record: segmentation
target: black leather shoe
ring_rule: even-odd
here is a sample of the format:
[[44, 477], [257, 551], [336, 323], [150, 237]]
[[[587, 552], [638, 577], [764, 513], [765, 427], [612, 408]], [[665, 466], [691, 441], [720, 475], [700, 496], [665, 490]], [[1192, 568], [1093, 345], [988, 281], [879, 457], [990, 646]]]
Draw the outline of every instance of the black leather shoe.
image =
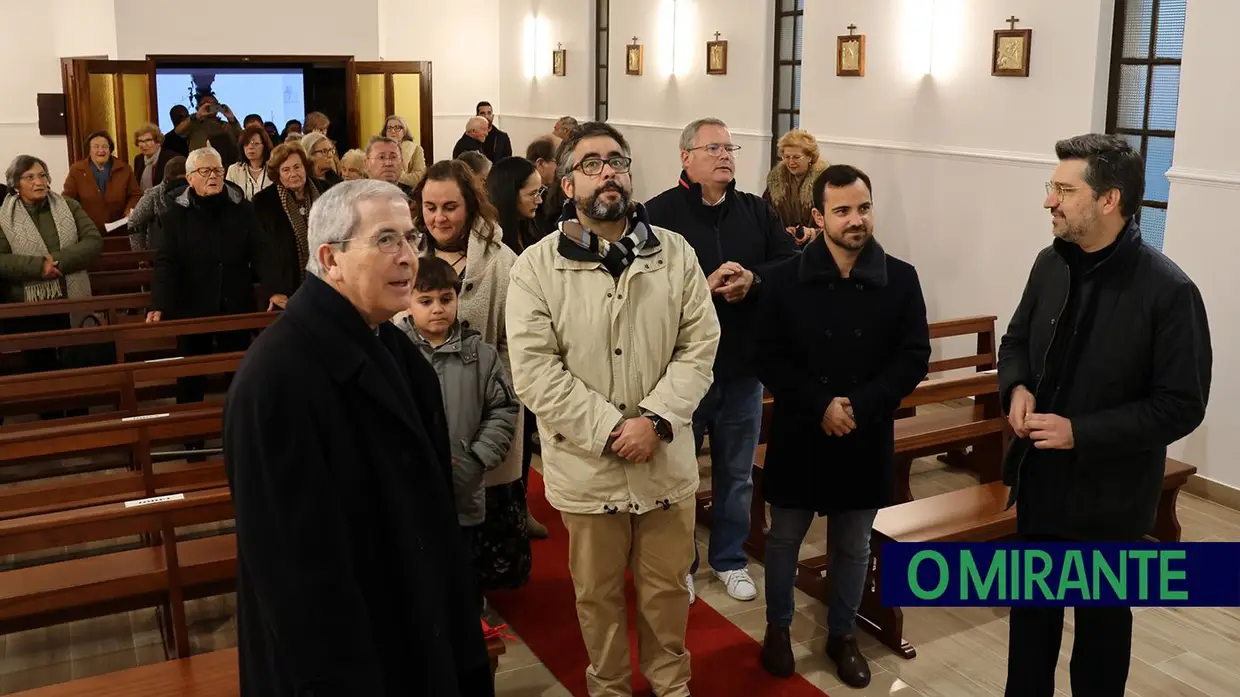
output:
[[827, 655], [836, 663], [838, 676], [843, 683], [851, 687], [860, 688], [867, 687], [871, 680], [871, 673], [867, 662], [858, 647], [856, 638], [851, 635], [833, 636], [828, 638], [826, 650]]
[[777, 677], [790, 677], [795, 671], [795, 662], [791, 645], [789, 628], [768, 624], [766, 630], [760, 655], [760, 661], [763, 668], [770, 674]]

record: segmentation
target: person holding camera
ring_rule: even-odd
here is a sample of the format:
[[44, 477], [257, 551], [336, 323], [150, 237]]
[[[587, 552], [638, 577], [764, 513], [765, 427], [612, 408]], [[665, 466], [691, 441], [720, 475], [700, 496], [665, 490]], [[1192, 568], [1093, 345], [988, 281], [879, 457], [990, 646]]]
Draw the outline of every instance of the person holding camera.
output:
[[815, 237], [819, 231], [813, 220], [813, 182], [830, 164], [821, 158], [817, 142], [810, 133], [802, 129], [796, 129], [783, 134], [778, 143], [781, 160], [768, 174], [767, 187], [763, 197], [773, 208], [787, 231], [799, 245], [804, 245]]
[[199, 96], [197, 112], [177, 125], [173, 131], [188, 142], [188, 150], [192, 151], [206, 147], [211, 139], [224, 135], [228, 141], [235, 144], [240, 138], [242, 126], [228, 105], [221, 105], [218, 99], [212, 94]]

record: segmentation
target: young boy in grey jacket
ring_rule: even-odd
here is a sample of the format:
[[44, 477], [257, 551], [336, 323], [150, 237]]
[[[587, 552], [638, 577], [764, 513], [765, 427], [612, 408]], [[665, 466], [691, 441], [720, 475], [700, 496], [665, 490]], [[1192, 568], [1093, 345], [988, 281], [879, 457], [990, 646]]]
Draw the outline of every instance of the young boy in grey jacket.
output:
[[519, 403], [497, 350], [484, 342], [480, 332], [462, 327], [456, 320], [461, 279], [449, 264], [436, 257], [420, 259], [409, 315], [399, 321], [399, 326], [419, 348], [438, 375], [447, 419], [453, 462], [454, 490], [460, 524], [469, 534], [485, 520], [484, 474], [500, 465], [506, 456], [514, 437]]

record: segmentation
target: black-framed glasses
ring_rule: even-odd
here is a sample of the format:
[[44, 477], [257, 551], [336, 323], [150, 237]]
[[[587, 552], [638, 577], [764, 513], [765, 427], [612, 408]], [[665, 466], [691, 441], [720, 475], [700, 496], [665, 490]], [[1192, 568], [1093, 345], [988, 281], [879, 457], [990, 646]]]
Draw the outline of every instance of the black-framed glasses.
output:
[[225, 168], [208, 168], [204, 167], [193, 170], [195, 173], [204, 178], [211, 178], [212, 176], [219, 177], [223, 177], [225, 174]]
[[400, 251], [402, 241], [407, 243], [415, 251], [420, 250], [423, 239], [423, 234], [415, 229], [403, 234], [393, 232], [385, 232], [376, 237], [362, 238], [353, 238], [331, 243], [337, 245], [359, 244], [376, 247], [382, 252], [389, 254], [395, 254]]
[[583, 159], [574, 169], [578, 169], [588, 176], [597, 176], [601, 173], [605, 164], [611, 167], [614, 172], [618, 174], [628, 173], [631, 165], [632, 158], [621, 156], [616, 156], [605, 159], [594, 157]]

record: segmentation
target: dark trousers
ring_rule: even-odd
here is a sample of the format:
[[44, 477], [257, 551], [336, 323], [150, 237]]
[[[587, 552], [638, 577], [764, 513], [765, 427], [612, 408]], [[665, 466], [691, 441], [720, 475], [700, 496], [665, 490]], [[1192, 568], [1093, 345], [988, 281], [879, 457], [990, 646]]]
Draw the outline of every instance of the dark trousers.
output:
[[[248, 350], [252, 336], [250, 331], [236, 331], [179, 336], [177, 340], [179, 353], [184, 357], [216, 353], [225, 353]], [[177, 379], [177, 404], [200, 402], [204, 400], [207, 380], [206, 376], [195, 376]]]
[[[1130, 666], [1133, 616], [1129, 607], [1087, 607], [1074, 609], [1074, 638], [1070, 667], [1071, 694], [1092, 697], [1123, 697]], [[1062, 640], [1064, 612], [1060, 607], [1013, 607], [1009, 619], [1010, 628], [1007, 684], [1004, 697], [1051, 697], [1055, 691], [1055, 672]], [[1046, 536], [1021, 536], [1022, 541], [1066, 541]]]
[[525, 408], [524, 432], [522, 433], [523, 441], [522, 484], [525, 490], [528, 491], [528, 479], [533, 451], [533, 440], [534, 436], [537, 432], [537, 424], [536, 419], [533, 413]]

